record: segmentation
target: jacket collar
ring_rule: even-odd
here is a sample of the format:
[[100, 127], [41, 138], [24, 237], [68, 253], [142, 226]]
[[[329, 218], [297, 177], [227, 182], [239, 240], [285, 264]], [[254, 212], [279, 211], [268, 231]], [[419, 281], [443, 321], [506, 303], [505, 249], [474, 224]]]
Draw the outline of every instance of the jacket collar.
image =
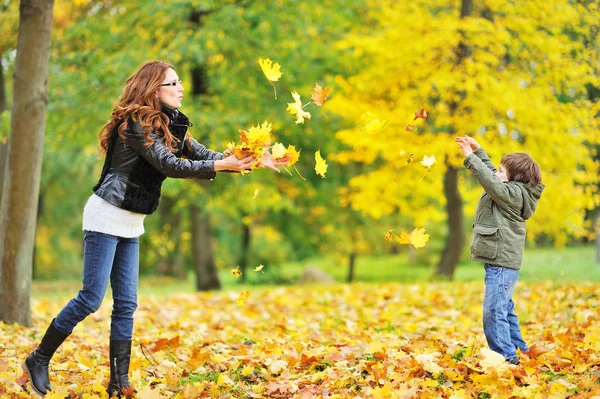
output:
[[161, 103], [161, 111], [169, 117], [170, 124], [175, 125], [179, 125], [192, 126], [192, 125], [187, 116], [176, 109], [171, 108]]

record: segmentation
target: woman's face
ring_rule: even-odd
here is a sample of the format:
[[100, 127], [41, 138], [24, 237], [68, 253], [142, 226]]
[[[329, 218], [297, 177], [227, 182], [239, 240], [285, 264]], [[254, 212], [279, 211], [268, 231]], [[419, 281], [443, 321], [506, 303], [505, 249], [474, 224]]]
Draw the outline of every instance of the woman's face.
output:
[[157, 93], [159, 101], [165, 105], [171, 108], [176, 109], [180, 108], [183, 96], [183, 91], [184, 89], [179, 80], [179, 77], [173, 69], [169, 68], [166, 73], [165, 77], [162, 84]]

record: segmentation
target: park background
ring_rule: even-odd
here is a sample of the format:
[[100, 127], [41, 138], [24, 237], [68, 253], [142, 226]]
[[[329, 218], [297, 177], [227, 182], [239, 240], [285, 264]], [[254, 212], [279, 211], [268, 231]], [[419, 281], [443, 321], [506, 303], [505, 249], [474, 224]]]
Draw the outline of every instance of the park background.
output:
[[[101, 172], [97, 134], [108, 118], [127, 77], [144, 61], [158, 59], [173, 63], [185, 87], [182, 111], [194, 122], [189, 134], [209, 148], [222, 151], [239, 138], [238, 131], [266, 121], [272, 122], [274, 139], [302, 151], [295, 172], [258, 170], [248, 175], [219, 174], [214, 182], [166, 179], [159, 209], [145, 219], [146, 233], [140, 238], [140, 291], [143, 298], [165, 295], [164, 301], [205, 290], [235, 308], [238, 292], [249, 291], [249, 302], [259, 307], [260, 298], [314, 295], [313, 288], [296, 288], [308, 266], [322, 270], [344, 286], [318, 276], [317, 281], [331, 287], [325, 298], [348, 289], [389, 299], [382, 291], [440, 290], [442, 295], [465, 292], [473, 308], [478, 306], [483, 283], [483, 265], [468, 261], [471, 226], [481, 188], [464, 167], [453, 137], [467, 134], [479, 141], [496, 165], [506, 152], [528, 151], [540, 165], [546, 187], [535, 215], [527, 224], [528, 238], [519, 288], [536, 292], [537, 287], [559, 302], [550, 313], [568, 306], [559, 284], [571, 284], [563, 292], [591, 292], [581, 305], [585, 310], [598, 309], [597, 284], [600, 279], [600, 209], [599, 148], [600, 92], [597, 2], [585, 0], [537, 1], [384, 1], [112, 1], [54, 1], [49, 68], [47, 118], [32, 265], [33, 324], [43, 327], [36, 309], [52, 313], [54, 304], [75, 294], [80, 285], [82, 258], [81, 212]], [[13, 83], [19, 23], [19, 1], [4, 0], [0, 5], [0, 186], [7, 174]], [[317, 83], [332, 90], [324, 106], [308, 105], [312, 118], [299, 125], [286, 109], [296, 90], [307, 103]], [[425, 247], [417, 248], [384, 239], [385, 232], [409, 232], [422, 227], [430, 237]], [[277, 99], [257, 60], [267, 57], [281, 65], [282, 76], [276, 83]], [[325, 179], [314, 172], [316, 150], [329, 164]], [[438, 160], [430, 169], [419, 162], [432, 154]], [[200, 380], [224, 388], [230, 387], [217, 377]], [[361, 392], [387, 387], [377, 379]], [[413, 122], [413, 117], [423, 107], [428, 119]], [[478, 328], [476, 310], [466, 328]], [[564, 325], [559, 316], [546, 326]], [[524, 317], [533, 322], [537, 317], [527, 312]], [[401, 335], [402, 322], [392, 331]], [[240, 266], [240, 278], [230, 271]], [[374, 130], [370, 122], [384, 122]], [[253, 272], [261, 264], [264, 272]]]

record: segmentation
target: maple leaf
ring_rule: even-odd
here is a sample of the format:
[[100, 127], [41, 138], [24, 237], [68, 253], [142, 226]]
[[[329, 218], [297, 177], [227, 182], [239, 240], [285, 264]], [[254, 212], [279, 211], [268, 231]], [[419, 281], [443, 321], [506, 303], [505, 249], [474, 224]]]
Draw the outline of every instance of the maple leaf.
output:
[[258, 62], [264, 74], [268, 80], [273, 81], [278, 81], [282, 74], [280, 70], [280, 64], [276, 62], [274, 63], [268, 58], [265, 59], [259, 58]]
[[409, 124], [409, 125], [406, 126], [405, 130], [409, 132], [413, 132], [411, 131], [415, 130], [414, 126], [413, 126]]
[[371, 135], [379, 132], [384, 129], [387, 125], [387, 121], [379, 118], [378, 116], [370, 111], [367, 111], [361, 115], [361, 119], [364, 123], [364, 129], [367, 134]]
[[273, 158], [275, 159], [279, 159], [284, 157], [286, 152], [286, 149], [284, 145], [280, 143], [275, 143], [271, 148], [271, 153]]
[[429, 238], [429, 234], [424, 234], [425, 228], [418, 229], [420, 228], [416, 228], [409, 234], [403, 231], [400, 236], [394, 235], [394, 239], [401, 244], [408, 244], [412, 245], [416, 249], [424, 247]]
[[412, 231], [410, 235], [411, 237], [411, 244], [417, 249], [425, 246], [425, 245], [429, 238], [429, 235], [424, 233], [425, 229], [423, 228], [417, 228]]
[[315, 169], [316, 173], [324, 178], [327, 171], [328, 166], [325, 160], [321, 157], [320, 150], [315, 153], [315, 156], [316, 164]]
[[429, 157], [425, 155], [422, 161], [421, 160], [421, 164], [429, 168], [435, 163], [436, 163], [436, 159], [434, 155], [433, 155], [430, 157]]
[[405, 232], [402, 232], [400, 236], [394, 235], [394, 238], [398, 243], [403, 244], [411, 244], [411, 235]]
[[501, 372], [508, 370], [508, 364], [503, 356], [485, 347], [480, 350], [484, 358], [480, 362], [481, 367], [487, 372], [494, 370]]
[[537, 357], [554, 349], [556, 345], [554, 344], [550, 344], [546, 345], [539, 343], [535, 343], [535, 344], [530, 347], [529, 346], [529, 351], [523, 353], [526, 355], [531, 358], [537, 358]]
[[290, 166], [294, 165], [299, 159], [300, 153], [300, 151], [296, 151], [295, 146], [291, 145], [288, 145], [288, 147], [285, 152], [284, 156], [289, 156], [289, 158], [288, 162]]
[[239, 277], [243, 274], [242, 273], [239, 268], [239, 266], [235, 267], [237, 268], [231, 270], [231, 272], [235, 277]]
[[303, 106], [302, 105], [300, 96], [297, 92], [293, 91], [291, 96], [295, 99], [293, 103], [288, 103], [287, 111], [292, 115], [296, 115], [296, 124], [304, 123], [304, 119], [311, 119], [311, 114], [303, 110]]
[[257, 266], [254, 270], [255, 272], [262, 271], [260, 272], [264, 273], [263, 271], [264, 265], [260, 264], [262, 265]]
[[252, 126], [248, 129], [247, 136], [247, 141], [250, 146], [260, 146], [261, 156], [266, 146], [270, 141], [270, 134], [272, 125], [265, 120], [262, 125]]
[[413, 120], [415, 120], [419, 118], [425, 119], [427, 118], [427, 114], [424, 108], [421, 108], [420, 111], [416, 112]]
[[384, 236], [387, 241], [391, 241], [393, 238], [393, 233], [391, 229], [389, 230], [388, 231], [384, 233]]
[[245, 290], [243, 291], [242, 291], [236, 300], [237, 304], [241, 306], [241, 305], [245, 305], [250, 293], [246, 290]]
[[311, 97], [316, 105], [319, 106], [323, 106], [324, 103], [327, 99], [330, 93], [331, 88], [327, 85], [324, 89], [317, 83], [315, 87], [315, 91], [312, 93]]
[[282, 76], [282, 72], [280, 72], [280, 66], [278, 63], [274, 63], [268, 58], [264, 60], [260, 57], [258, 62], [264, 74], [268, 80], [271, 85], [273, 86], [275, 99], [277, 99], [277, 94], [275, 84], [274, 86], [273, 81], [278, 81], [281, 76]]

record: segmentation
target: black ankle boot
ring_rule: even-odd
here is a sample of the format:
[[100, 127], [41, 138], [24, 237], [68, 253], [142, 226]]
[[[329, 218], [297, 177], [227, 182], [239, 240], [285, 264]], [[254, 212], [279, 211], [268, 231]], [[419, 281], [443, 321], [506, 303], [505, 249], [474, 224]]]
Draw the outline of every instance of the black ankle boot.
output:
[[107, 391], [110, 398], [115, 393], [120, 399], [123, 395], [127, 398], [133, 397], [135, 390], [131, 387], [128, 376], [131, 354], [131, 341], [119, 340], [110, 340], [110, 380]]
[[49, 379], [48, 370], [50, 359], [58, 348], [70, 334], [64, 333], [56, 328], [53, 320], [46, 332], [40, 344], [36, 350], [30, 354], [22, 365], [22, 369], [29, 377], [33, 390], [40, 395], [44, 396], [47, 392], [52, 390]]

